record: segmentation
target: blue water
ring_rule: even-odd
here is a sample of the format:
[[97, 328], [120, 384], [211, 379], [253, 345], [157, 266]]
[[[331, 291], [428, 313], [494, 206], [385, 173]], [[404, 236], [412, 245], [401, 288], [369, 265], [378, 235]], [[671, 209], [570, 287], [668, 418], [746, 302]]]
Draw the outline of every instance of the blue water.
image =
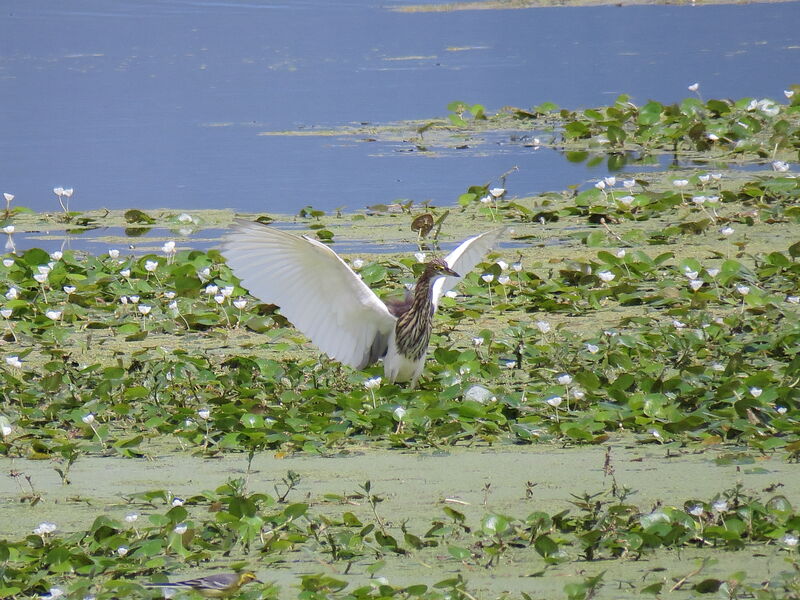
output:
[[451, 205], [468, 185], [490, 182], [515, 165], [520, 168], [506, 182], [512, 196], [559, 189], [608, 174], [604, 168], [569, 163], [557, 151], [531, 149], [498, 137], [479, 150], [449, 151], [438, 157], [408, 151], [412, 144], [361, 142], [351, 138], [258, 136], [265, 131], [442, 117], [453, 99], [483, 103], [491, 112], [507, 105], [527, 107], [550, 100], [570, 109], [610, 103], [619, 93], [630, 93], [634, 102], [678, 100], [690, 94], [686, 87], [699, 81], [703, 97], [783, 97], [783, 88], [798, 82], [800, 3], [707, 6], [644, 6], [475, 11], [405, 14], [365, 0], [345, 2], [217, 2], [74, 0], [4, 0], [0, 18], [0, 192], [16, 193], [16, 203], [41, 211], [60, 211], [52, 187], [74, 187], [71, 209], [169, 207], [177, 210], [228, 207], [238, 211], [294, 213], [307, 204], [325, 210], [343, 206], [350, 210], [403, 198]]

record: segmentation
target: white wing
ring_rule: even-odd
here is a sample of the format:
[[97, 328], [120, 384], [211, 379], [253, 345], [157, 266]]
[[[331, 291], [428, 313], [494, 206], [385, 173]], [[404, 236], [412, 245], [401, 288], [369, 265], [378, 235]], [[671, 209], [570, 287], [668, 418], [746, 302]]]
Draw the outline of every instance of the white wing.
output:
[[276, 304], [287, 319], [330, 357], [355, 368], [362, 368], [374, 362], [386, 352], [389, 335], [397, 321], [382, 302], [335, 252], [320, 242], [256, 223], [237, 220], [231, 233], [223, 237], [222, 253], [237, 276], [251, 293], [264, 302]]
[[450, 268], [459, 273], [460, 277], [448, 277], [436, 278], [432, 288], [432, 300], [434, 307], [438, 307], [438, 302], [445, 293], [455, 287], [484, 257], [496, 244], [505, 231], [505, 226], [470, 238], [463, 242], [444, 259]]

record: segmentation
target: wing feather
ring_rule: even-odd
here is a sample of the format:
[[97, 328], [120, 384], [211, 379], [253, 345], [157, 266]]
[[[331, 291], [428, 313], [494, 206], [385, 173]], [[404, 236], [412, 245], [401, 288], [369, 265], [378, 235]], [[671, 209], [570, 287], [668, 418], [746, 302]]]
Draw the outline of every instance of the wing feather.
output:
[[455, 271], [459, 273], [460, 277], [447, 277], [437, 278], [432, 287], [432, 301], [434, 308], [438, 308], [438, 302], [445, 293], [455, 287], [484, 257], [497, 243], [506, 230], [506, 226], [468, 238], [463, 242], [445, 258], [445, 262]]
[[363, 368], [385, 354], [389, 334], [396, 321], [383, 303], [332, 249], [315, 240], [252, 222], [237, 220], [231, 232], [223, 238], [222, 253], [237, 276], [251, 293], [262, 301], [277, 305], [288, 320], [330, 357], [355, 368]]

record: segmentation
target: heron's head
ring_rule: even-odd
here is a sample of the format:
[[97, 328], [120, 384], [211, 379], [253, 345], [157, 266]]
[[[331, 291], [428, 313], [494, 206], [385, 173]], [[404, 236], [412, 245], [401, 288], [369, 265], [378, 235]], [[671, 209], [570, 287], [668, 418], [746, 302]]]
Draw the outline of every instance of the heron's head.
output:
[[446, 276], [461, 277], [458, 273], [451, 269], [443, 259], [435, 258], [426, 264], [425, 272], [429, 277]]

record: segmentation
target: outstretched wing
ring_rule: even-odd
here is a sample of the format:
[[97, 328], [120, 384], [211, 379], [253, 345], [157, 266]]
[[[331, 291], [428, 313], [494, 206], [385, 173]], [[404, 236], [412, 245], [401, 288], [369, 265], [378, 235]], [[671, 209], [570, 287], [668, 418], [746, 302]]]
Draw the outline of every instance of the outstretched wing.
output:
[[463, 242], [444, 259], [450, 268], [459, 273], [460, 277], [445, 277], [436, 279], [432, 287], [432, 302], [434, 307], [438, 307], [438, 302], [445, 293], [455, 287], [484, 257], [497, 243], [506, 230], [505, 226], [497, 229], [483, 233], [468, 239]]
[[389, 335], [396, 321], [382, 302], [335, 252], [320, 242], [256, 223], [237, 220], [231, 232], [223, 237], [222, 253], [237, 276], [251, 293], [261, 300], [279, 306], [282, 314], [299, 330], [330, 357], [355, 368], [364, 368], [385, 354]]

